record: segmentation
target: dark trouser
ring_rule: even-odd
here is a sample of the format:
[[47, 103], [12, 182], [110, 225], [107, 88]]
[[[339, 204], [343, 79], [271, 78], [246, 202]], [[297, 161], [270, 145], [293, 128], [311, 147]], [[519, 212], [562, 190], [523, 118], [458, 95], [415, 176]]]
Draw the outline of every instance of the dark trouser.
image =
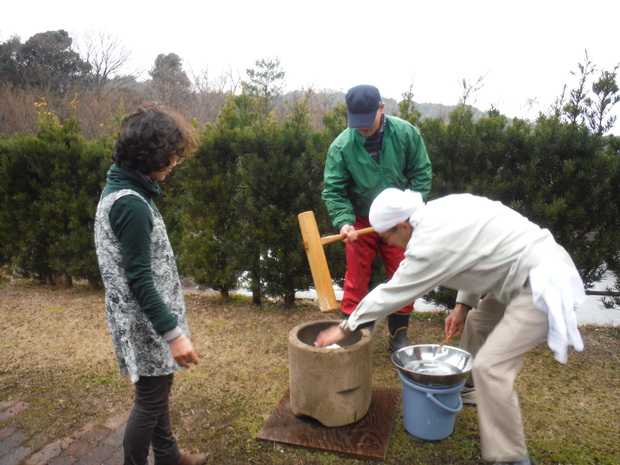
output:
[[170, 426], [169, 405], [169, 396], [173, 382], [173, 374], [161, 376], [149, 377], [142, 376], [135, 384], [135, 397], [134, 406], [125, 431], [123, 444], [124, 452], [124, 465], [146, 465], [150, 445], [152, 445], [156, 464], [171, 464], [176, 462], [180, 456], [178, 447]]

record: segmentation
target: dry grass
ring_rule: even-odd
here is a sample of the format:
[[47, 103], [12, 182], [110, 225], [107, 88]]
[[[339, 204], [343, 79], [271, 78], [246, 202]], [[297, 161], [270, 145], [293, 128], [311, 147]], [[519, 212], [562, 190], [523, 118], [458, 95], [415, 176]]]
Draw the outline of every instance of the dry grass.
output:
[[[209, 464], [355, 464], [364, 462], [323, 452], [257, 441], [256, 434], [288, 388], [288, 331], [302, 322], [326, 318], [312, 302], [301, 302], [296, 309], [284, 309], [272, 303], [256, 309], [240, 296], [225, 304], [217, 296], [193, 293], [186, 295], [192, 337], [201, 357], [201, 365], [176, 375], [172, 402], [174, 426], [183, 447], [209, 453]], [[90, 423], [100, 423], [131, 408], [132, 386], [118, 372], [115, 357], [109, 340], [103, 305], [103, 294], [78, 286], [71, 290], [42, 288], [25, 282], [0, 283], [0, 319], [2, 362], [0, 366], [0, 401], [18, 400], [30, 403], [30, 408], [10, 420], [26, 431], [31, 445], [66, 436]], [[582, 353], [571, 353], [568, 366], [558, 364], [544, 343], [527, 356], [518, 384], [531, 456], [540, 464], [620, 464], [619, 435], [620, 328], [587, 326], [582, 329], [587, 349]], [[396, 420], [385, 464], [481, 464], [476, 409], [466, 406], [457, 416], [454, 435], [442, 442], [425, 442], [412, 437], [404, 430], [400, 416]], [[400, 388], [400, 382], [386, 350], [386, 330], [383, 325], [374, 341], [373, 386]], [[410, 343], [439, 342], [442, 338], [442, 314], [418, 314], [410, 329]]]

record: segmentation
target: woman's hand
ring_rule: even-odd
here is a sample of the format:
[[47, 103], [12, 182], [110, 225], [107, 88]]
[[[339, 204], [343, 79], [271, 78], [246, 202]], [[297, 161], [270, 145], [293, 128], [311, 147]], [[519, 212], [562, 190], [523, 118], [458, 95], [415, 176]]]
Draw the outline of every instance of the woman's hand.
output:
[[199, 361], [195, 352], [192, 344], [188, 337], [183, 335], [171, 343], [169, 345], [172, 355], [176, 362], [181, 366], [188, 369], [192, 363], [197, 365]]

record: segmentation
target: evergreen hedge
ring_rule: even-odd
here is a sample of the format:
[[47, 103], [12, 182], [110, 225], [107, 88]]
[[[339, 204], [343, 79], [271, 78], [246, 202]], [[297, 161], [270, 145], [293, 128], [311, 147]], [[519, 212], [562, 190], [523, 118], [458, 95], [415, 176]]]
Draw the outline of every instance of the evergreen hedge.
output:
[[[299, 231], [297, 216], [301, 211], [314, 210], [322, 234], [334, 234], [320, 196], [325, 155], [332, 140], [346, 125], [346, 111], [342, 103], [323, 116], [323, 131], [314, 131], [305, 99], [291, 104], [286, 122], [276, 121], [257, 98], [245, 94], [229, 98], [216, 125], [201, 130], [202, 143], [194, 157], [178, 167], [163, 185], [165, 194], [158, 204], [167, 221], [182, 273], [193, 278], [199, 285], [220, 291], [225, 297], [245, 280], [257, 305], [265, 295], [293, 304], [295, 291], [311, 288], [312, 282]], [[510, 120], [494, 109], [475, 121], [471, 107], [463, 103], [454, 110], [448, 120], [422, 119], [406, 105], [401, 105], [402, 116], [414, 120], [420, 128], [433, 164], [433, 183], [430, 199], [457, 192], [469, 192], [500, 200], [550, 231], [571, 254], [587, 286], [599, 280], [607, 270], [618, 272], [620, 244], [619, 183], [620, 176], [619, 137], [604, 135], [557, 113], [534, 121]], [[111, 159], [111, 140], [85, 141], [79, 134], [79, 124], [73, 117], [62, 123], [40, 110], [40, 132], [35, 136], [16, 136], [0, 141], [0, 263], [12, 272], [48, 283], [84, 278], [94, 285], [100, 281], [94, 251], [92, 224], [95, 210]], [[333, 278], [340, 281], [344, 273], [344, 247], [336, 244], [325, 247]], [[439, 303], [452, 306], [453, 293], [434, 292], [431, 297]]]

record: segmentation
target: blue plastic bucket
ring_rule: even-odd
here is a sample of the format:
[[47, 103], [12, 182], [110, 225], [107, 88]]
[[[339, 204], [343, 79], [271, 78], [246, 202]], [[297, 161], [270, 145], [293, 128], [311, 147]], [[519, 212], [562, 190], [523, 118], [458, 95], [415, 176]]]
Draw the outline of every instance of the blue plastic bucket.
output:
[[443, 440], [453, 433], [456, 415], [462, 408], [462, 403], [460, 391], [466, 380], [455, 385], [444, 388], [431, 388], [411, 381], [399, 372], [403, 387], [402, 401], [403, 411], [403, 421], [405, 429], [412, 435], [418, 438], [426, 440]]

